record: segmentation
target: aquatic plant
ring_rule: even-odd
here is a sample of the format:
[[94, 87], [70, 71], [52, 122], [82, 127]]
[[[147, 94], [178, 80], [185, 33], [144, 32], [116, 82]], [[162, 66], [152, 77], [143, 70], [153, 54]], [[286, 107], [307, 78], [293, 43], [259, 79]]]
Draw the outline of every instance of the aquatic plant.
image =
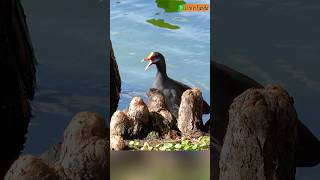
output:
[[129, 147], [131, 150], [140, 151], [178, 151], [195, 150], [193, 151], [209, 150], [210, 141], [210, 137], [208, 136], [200, 136], [199, 138], [193, 139], [183, 138], [177, 141], [165, 141], [167, 142], [161, 141], [157, 142], [147, 141], [133, 140], [129, 142]]
[[156, 0], [157, 6], [160, 8], [164, 9], [166, 13], [167, 12], [179, 12], [183, 10], [183, 5], [186, 4], [183, 0]]
[[163, 28], [171, 29], [173, 30], [180, 29], [180, 27], [179, 26], [170, 24], [166, 22], [162, 19], [150, 19], [148, 20], [147, 21], [147, 22], [155, 26]]

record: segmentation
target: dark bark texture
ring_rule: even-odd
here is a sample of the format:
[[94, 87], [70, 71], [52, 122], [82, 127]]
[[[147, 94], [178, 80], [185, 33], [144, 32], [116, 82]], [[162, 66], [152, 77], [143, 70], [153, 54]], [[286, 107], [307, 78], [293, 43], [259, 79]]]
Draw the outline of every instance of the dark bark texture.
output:
[[235, 99], [229, 111], [229, 122], [228, 127], [222, 148], [220, 158], [220, 180], [249, 180], [253, 179], [262, 180], [281, 180], [285, 179], [290, 180], [295, 180], [295, 161], [296, 141], [298, 124], [298, 120], [292, 99], [282, 87], [278, 86], [270, 86], [265, 89], [252, 89], [248, 90]]
[[118, 67], [114, 53], [112, 46], [111, 39], [110, 42], [110, 115], [111, 113], [110, 117], [111, 117], [113, 113], [117, 110], [120, 97], [121, 87], [121, 80], [119, 71]]
[[[210, 134], [212, 138], [217, 140], [219, 145], [223, 145], [225, 135], [227, 130], [230, 117], [229, 110], [231, 105], [236, 97], [237, 97], [247, 90], [252, 88], [256, 89], [260, 89], [264, 88], [263, 86], [254, 80], [249, 77], [242, 74], [228, 67], [218, 63], [214, 62], [211, 65], [211, 77], [213, 86], [211, 91], [212, 96], [213, 110], [213, 120], [210, 124]], [[297, 131], [297, 135], [295, 141], [295, 167], [310, 167], [319, 164], [320, 160], [320, 143], [318, 139], [313, 134], [300, 120], [298, 120]], [[218, 179], [219, 175], [219, 154], [212, 154], [215, 153], [220, 153], [216, 151], [211, 151], [211, 157], [215, 157], [211, 163], [211, 179]]]
[[14, 160], [19, 156], [25, 142], [25, 136], [31, 116], [31, 109], [30, 102], [34, 97], [36, 77], [36, 62], [32, 47], [26, 22], [26, 18], [22, 7], [19, 0], [1, 0], [0, 3], [0, 81], [2, 85], [0, 89], [0, 110], [1, 120], [0, 139], [2, 146], [0, 150], [0, 179], [2, 179], [6, 171]]
[[109, 133], [104, 119], [99, 114], [88, 112], [81, 112], [76, 115], [65, 130], [62, 142], [53, 146], [39, 157], [35, 157], [30, 155], [22, 155], [15, 161], [8, 171], [5, 177], [5, 180], [58, 180], [62, 179], [67, 180], [75, 180], [79, 179], [86, 180], [103, 180], [109, 178], [109, 155], [108, 153], [109, 149], [107, 139]]
[[203, 101], [202, 94], [200, 90], [196, 88], [192, 88], [194, 89], [189, 89], [187, 90], [182, 94], [180, 107], [179, 108], [179, 112], [178, 116], [177, 125], [180, 131], [184, 134], [186, 134], [197, 131], [202, 130], [204, 127], [202, 120]]

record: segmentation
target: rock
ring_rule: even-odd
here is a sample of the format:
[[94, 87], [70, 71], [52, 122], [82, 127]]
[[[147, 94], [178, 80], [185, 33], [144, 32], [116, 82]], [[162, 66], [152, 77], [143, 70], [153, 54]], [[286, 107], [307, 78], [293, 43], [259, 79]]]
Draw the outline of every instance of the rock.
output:
[[131, 136], [133, 128], [133, 123], [125, 113], [120, 111], [116, 111], [113, 115], [111, 119], [110, 126], [111, 131], [110, 132], [110, 136], [122, 136], [122, 137], [127, 139]]
[[141, 136], [146, 130], [146, 128], [149, 122], [149, 113], [147, 105], [144, 103], [141, 97], [134, 97], [130, 103], [127, 113], [127, 115], [133, 122], [133, 130], [132, 132], [133, 136]]
[[120, 136], [115, 135], [111, 135], [110, 138], [110, 146], [111, 150], [116, 151], [124, 150], [126, 148], [126, 144], [124, 139]]
[[59, 179], [82, 179], [87, 180], [106, 179], [108, 178], [109, 158], [106, 148], [108, 144], [106, 140], [109, 133], [108, 133], [104, 119], [96, 113], [82, 112], [76, 115], [65, 130], [62, 144], [54, 146], [43, 154], [40, 159], [32, 156], [22, 156], [12, 165], [5, 178], [9, 180], [27, 180], [48, 179], [52, 180]]
[[189, 89], [187, 90], [182, 94], [180, 107], [179, 110], [178, 119], [177, 121], [179, 130], [184, 134], [187, 133], [187, 134], [192, 132], [193, 131], [197, 131], [203, 129], [202, 115], [202, 111], [203, 101], [202, 94], [200, 90], [196, 88], [192, 88], [194, 89]]
[[270, 179], [278, 180], [287, 179], [295, 179], [295, 145], [297, 133], [298, 118], [291, 98], [285, 90], [279, 86], [270, 86], [265, 89], [251, 89], [246, 91], [234, 100], [229, 113], [229, 122], [228, 127], [222, 148], [220, 158], [220, 180], [232, 180], [255, 179], [259, 180]]

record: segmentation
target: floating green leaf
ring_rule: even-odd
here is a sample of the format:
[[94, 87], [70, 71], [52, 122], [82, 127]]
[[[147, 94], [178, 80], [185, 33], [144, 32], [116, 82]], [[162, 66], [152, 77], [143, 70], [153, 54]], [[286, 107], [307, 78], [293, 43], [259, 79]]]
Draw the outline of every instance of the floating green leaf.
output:
[[180, 149], [182, 148], [182, 145], [178, 143], [178, 144], [175, 145], [174, 148], [179, 150]]
[[183, 11], [183, 5], [186, 4], [183, 0], [156, 0], [157, 5], [160, 9], [161, 8], [165, 10], [165, 12], [178, 12]]
[[147, 22], [155, 26], [168, 29], [177, 30], [175, 29], [180, 29], [180, 27], [179, 26], [170, 24], [166, 22], [162, 19], [150, 19], [148, 20], [147, 21]]

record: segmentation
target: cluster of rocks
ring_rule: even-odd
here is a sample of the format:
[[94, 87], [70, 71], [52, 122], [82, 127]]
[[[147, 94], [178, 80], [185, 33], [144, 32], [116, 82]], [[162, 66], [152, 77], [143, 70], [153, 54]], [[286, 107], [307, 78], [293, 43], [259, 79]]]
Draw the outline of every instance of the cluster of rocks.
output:
[[30, 155], [21, 155], [12, 165], [5, 177], [6, 180], [49, 180], [64, 179], [68, 180], [79, 179], [93, 180], [102, 179], [109, 179], [109, 153], [108, 155], [109, 148], [107, 138], [109, 133], [104, 119], [99, 114], [88, 112], [81, 112], [76, 115], [65, 130], [62, 142], [53, 146], [39, 157], [37, 157]]
[[196, 88], [186, 90], [182, 95], [178, 116], [176, 118], [168, 109], [164, 95], [158, 89], [150, 89], [148, 93], [148, 100], [146, 104], [141, 97], [133, 97], [128, 108], [124, 111], [116, 111], [112, 116], [110, 126], [110, 145], [112, 150], [123, 150], [128, 148], [129, 141], [135, 139], [143, 139], [150, 138], [149, 134], [156, 134], [156, 139], [176, 139], [185, 136], [198, 136], [206, 134], [202, 119], [202, 105], [203, 100], [201, 91]]

